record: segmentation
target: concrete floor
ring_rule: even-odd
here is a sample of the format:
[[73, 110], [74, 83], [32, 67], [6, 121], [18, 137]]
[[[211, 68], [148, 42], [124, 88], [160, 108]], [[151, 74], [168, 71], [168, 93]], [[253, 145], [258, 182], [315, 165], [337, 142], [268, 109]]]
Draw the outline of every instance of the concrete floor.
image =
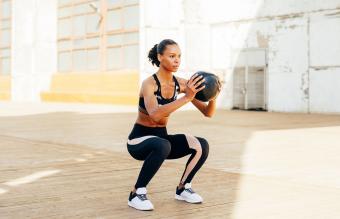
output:
[[194, 179], [192, 187], [206, 199], [202, 205], [191, 205], [173, 200], [174, 190], [183, 170], [187, 158], [165, 162], [148, 187], [149, 198], [154, 204], [156, 209], [151, 212], [140, 212], [126, 206], [129, 190], [134, 183], [142, 163], [131, 158], [127, 152], [125, 142], [136, 117], [136, 109], [131, 107], [103, 105], [59, 104], [20, 104], [0, 102], [0, 218], [241, 218], [340, 218], [340, 116], [336, 115], [298, 114], [234, 111], [218, 111], [213, 119], [205, 118], [197, 111], [181, 111], [173, 114], [168, 127], [169, 133], [188, 133], [206, 138], [210, 143], [210, 155], [205, 165]]

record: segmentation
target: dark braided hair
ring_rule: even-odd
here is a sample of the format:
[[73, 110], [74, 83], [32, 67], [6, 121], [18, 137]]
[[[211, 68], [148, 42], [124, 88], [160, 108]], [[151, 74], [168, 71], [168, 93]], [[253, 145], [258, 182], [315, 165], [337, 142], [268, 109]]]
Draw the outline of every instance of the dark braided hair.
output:
[[152, 65], [156, 65], [158, 68], [160, 65], [160, 63], [158, 59], [157, 55], [160, 54], [162, 55], [165, 50], [167, 45], [176, 45], [178, 44], [174, 41], [170, 39], [163, 39], [159, 44], [155, 44], [151, 50], [149, 51], [148, 58]]

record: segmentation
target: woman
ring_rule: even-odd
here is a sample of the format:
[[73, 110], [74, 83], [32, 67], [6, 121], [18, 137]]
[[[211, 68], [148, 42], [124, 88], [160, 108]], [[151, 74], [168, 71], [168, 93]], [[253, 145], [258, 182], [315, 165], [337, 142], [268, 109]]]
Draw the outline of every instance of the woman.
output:
[[[168, 135], [166, 127], [170, 114], [187, 103], [192, 102], [205, 116], [210, 117], [214, 114], [216, 103], [215, 97], [207, 104], [195, 99], [195, 94], [204, 88], [204, 86], [200, 86], [204, 81], [201, 76], [194, 75], [188, 80], [174, 76], [173, 73], [177, 71], [180, 65], [181, 59], [181, 52], [177, 43], [169, 39], [165, 39], [151, 49], [148, 56], [151, 63], [159, 68], [157, 72], [143, 81], [139, 96], [139, 110], [138, 117], [131, 133], [128, 138], [127, 148], [132, 157], [138, 160], [144, 160], [144, 163], [139, 174], [137, 181], [129, 196], [128, 205], [139, 210], [151, 210], [154, 208], [152, 203], [145, 197], [147, 192], [146, 187], [165, 159], [177, 159], [191, 154], [188, 161], [184, 172], [176, 189], [175, 199], [182, 200], [191, 203], [201, 203], [203, 200], [201, 196], [194, 192], [191, 188], [191, 182], [196, 173], [202, 166], [207, 158], [209, 151], [209, 147], [208, 143], [205, 139], [187, 134]], [[178, 93], [185, 93], [185, 95], [177, 99]]]

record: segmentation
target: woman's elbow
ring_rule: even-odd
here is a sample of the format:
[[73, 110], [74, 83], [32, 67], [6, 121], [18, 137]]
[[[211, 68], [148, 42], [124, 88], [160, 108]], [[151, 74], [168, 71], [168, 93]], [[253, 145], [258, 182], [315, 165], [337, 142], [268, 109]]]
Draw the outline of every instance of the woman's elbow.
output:
[[204, 115], [205, 117], [212, 118], [214, 114], [214, 112], [205, 112]]
[[215, 113], [215, 109], [208, 109], [210, 108], [206, 109], [202, 112], [205, 112], [203, 113], [205, 117], [212, 118], [213, 117]]

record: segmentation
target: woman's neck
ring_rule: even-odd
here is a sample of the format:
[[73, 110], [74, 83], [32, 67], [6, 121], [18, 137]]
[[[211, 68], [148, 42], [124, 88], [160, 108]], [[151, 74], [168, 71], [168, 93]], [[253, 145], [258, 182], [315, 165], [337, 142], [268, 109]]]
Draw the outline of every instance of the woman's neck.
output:
[[168, 71], [161, 67], [160, 67], [156, 74], [157, 74], [158, 78], [162, 81], [172, 82], [172, 79], [173, 75], [171, 71]]

